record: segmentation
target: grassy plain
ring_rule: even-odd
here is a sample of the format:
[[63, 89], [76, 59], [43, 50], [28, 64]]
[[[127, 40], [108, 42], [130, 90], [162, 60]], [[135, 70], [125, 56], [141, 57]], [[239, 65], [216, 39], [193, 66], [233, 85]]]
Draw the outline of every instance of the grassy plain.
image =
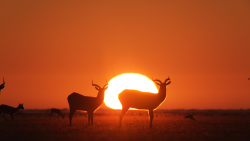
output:
[[[63, 119], [62, 118], [58, 119], [57, 116], [49, 117], [48, 114], [25, 114], [25, 112], [17, 114], [12, 122], [7, 122], [0, 116], [0, 140], [3, 141], [19, 140], [53, 141], [55, 140], [60, 141], [98, 140], [105, 141], [130, 141], [141, 140], [145, 141], [152, 140], [176, 141], [183, 140], [187, 141], [192, 140], [221, 140], [250, 140], [250, 115], [248, 111], [240, 112], [223, 112], [211, 111], [213, 112], [201, 111], [196, 112], [188, 111], [156, 111], [152, 129], [149, 128], [149, 120], [146, 111], [130, 111], [124, 116], [122, 128], [118, 127], [120, 111], [97, 111], [94, 117], [94, 126], [87, 126], [87, 117], [85, 113], [77, 113], [73, 119], [72, 125], [70, 128], [68, 116]], [[194, 114], [196, 121], [185, 119], [183, 117], [188, 114]]]

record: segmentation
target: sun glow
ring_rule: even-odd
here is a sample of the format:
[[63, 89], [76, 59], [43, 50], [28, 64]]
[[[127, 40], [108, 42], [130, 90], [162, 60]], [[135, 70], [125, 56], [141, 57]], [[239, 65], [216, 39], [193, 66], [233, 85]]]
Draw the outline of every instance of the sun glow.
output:
[[146, 92], [158, 93], [157, 87], [156, 86], [152, 80], [143, 75], [135, 73], [126, 73], [117, 76], [111, 79], [108, 84], [108, 88], [105, 92], [104, 102], [106, 106], [111, 108], [114, 109], [122, 109], [122, 106], [118, 98], [118, 94], [124, 90], [125, 89], [132, 89], [141, 91]]

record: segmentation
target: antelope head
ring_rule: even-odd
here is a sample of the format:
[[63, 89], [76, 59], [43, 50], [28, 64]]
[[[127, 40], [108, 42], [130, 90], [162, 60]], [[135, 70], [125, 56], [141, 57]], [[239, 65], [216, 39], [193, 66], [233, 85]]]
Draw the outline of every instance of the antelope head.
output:
[[155, 79], [153, 80], [155, 83], [161, 87], [165, 87], [171, 83], [169, 76], [164, 82], [159, 81], [161, 80]]
[[24, 109], [23, 104], [20, 104], [20, 102], [18, 108], [20, 109]]
[[102, 87], [98, 86], [100, 85], [94, 84], [93, 83], [93, 79], [92, 82], [92, 86], [95, 86], [95, 89], [99, 91], [99, 93], [104, 93], [107, 88], [108, 88], [108, 84], [107, 83]]

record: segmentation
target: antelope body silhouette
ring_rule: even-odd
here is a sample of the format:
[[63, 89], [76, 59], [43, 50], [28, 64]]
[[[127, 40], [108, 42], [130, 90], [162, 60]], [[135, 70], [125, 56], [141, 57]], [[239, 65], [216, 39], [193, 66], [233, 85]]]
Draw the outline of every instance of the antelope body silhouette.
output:
[[150, 128], [152, 128], [152, 122], [154, 117], [153, 110], [155, 109], [165, 100], [166, 96], [166, 86], [170, 84], [171, 83], [170, 78], [167, 78], [163, 83], [159, 80], [153, 80], [156, 84], [160, 86], [158, 93], [159, 94], [155, 94], [147, 92], [143, 92], [135, 90], [125, 90], [121, 92], [118, 96], [118, 98], [122, 106], [122, 110], [120, 116], [120, 128], [121, 126], [122, 119], [125, 114], [129, 108], [143, 109], [147, 109], [149, 111], [150, 119]]
[[96, 84], [93, 84], [93, 80], [92, 82], [92, 86], [95, 86], [96, 90], [98, 90], [99, 91], [97, 95], [97, 97], [91, 97], [82, 95], [74, 92], [68, 96], [68, 100], [70, 111], [69, 117], [70, 121], [70, 127], [71, 125], [72, 118], [74, 114], [77, 110], [82, 110], [87, 111], [88, 117], [88, 125], [90, 125], [90, 120], [91, 122], [91, 126], [93, 126], [93, 114], [98, 107], [103, 103], [105, 90], [108, 88], [107, 84], [104, 85], [103, 88]]
[[0, 85], [0, 94], [1, 92], [1, 88], [2, 90], [5, 86], [5, 82], [3, 77], [3, 84]]
[[195, 121], [195, 119], [193, 115], [188, 115], [184, 117], [186, 118], [184, 119], [188, 118], [191, 119]]
[[0, 115], [3, 114], [2, 116], [4, 117], [6, 121], [8, 121], [5, 117], [4, 115], [7, 114], [11, 116], [11, 120], [10, 120], [11, 122], [14, 118], [14, 116], [19, 109], [24, 109], [23, 104], [18, 104], [20, 105], [16, 108], [6, 105], [2, 104], [1, 106], [0, 104]]
[[53, 108], [51, 109], [50, 110], [50, 115], [48, 116], [52, 116], [53, 114], [57, 114], [58, 115], [58, 119], [60, 115], [63, 119], [64, 117], [64, 116], [59, 109]]

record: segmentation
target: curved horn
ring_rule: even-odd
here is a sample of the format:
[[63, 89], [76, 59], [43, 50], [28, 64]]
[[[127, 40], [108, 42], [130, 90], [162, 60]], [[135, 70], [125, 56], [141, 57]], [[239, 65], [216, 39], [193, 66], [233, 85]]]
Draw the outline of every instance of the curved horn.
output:
[[93, 79], [92, 81], [92, 86], [95, 86], [99, 88], [100, 90], [101, 87], [99, 85], [95, 84], [93, 84]]
[[104, 88], [109, 85], [107, 84], [106, 84], [102, 87]]
[[152, 80], [158, 82], [161, 84], [163, 83], [159, 80], [158, 79], [154, 79], [156, 80]]
[[105, 78], [106, 82], [106, 84], [102, 87], [105, 88], [108, 84], [108, 83], [106, 79]]
[[169, 76], [164, 82], [165, 83], [169, 80], [170, 80]]

